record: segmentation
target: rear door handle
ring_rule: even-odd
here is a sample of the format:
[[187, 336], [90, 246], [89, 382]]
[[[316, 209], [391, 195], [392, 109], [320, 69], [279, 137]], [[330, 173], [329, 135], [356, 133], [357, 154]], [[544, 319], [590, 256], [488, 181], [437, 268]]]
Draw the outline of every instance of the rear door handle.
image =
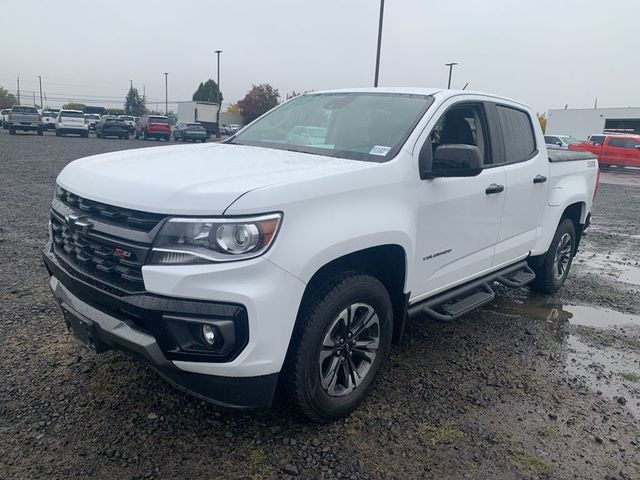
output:
[[547, 177], [542, 175], [536, 175], [533, 180], [533, 183], [536, 184], [544, 183], [547, 181]]
[[487, 195], [496, 194], [504, 191], [504, 186], [493, 183], [488, 187], [486, 188], [485, 192]]

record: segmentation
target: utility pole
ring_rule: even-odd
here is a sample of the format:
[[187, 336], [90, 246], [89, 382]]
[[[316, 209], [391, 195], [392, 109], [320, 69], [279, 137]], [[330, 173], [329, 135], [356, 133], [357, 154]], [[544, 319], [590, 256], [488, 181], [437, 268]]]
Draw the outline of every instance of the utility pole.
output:
[[40, 108], [43, 108], [43, 102], [42, 85], [41, 77], [39, 74], [38, 79], [39, 77], [39, 82], [40, 100]]
[[379, 24], [378, 33], [377, 46], [376, 63], [375, 68], [374, 87], [378, 87], [379, 69], [381, 49], [382, 35], [383, 22], [384, 6], [384, 0], [381, 0], [380, 3]]
[[143, 102], [146, 102], [146, 88], [144, 83], [143, 86]]
[[19, 75], [17, 78], [17, 97], [18, 105], [20, 105], [20, 88]]
[[217, 55], [217, 88], [218, 92], [217, 99], [218, 106], [217, 110], [216, 123], [216, 137], [217, 139], [221, 138], [219, 121], [220, 117], [221, 101], [220, 78], [220, 54], [223, 52], [220, 50], [216, 50], [215, 52]]
[[35, 95], [35, 91], [32, 91], [33, 97], [33, 103], [34, 107], [36, 106]]
[[164, 73], [165, 77], [165, 115], [168, 115], [168, 72], [166, 72]]
[[449, 67], [449, 72], [448, 85], [447, 89], [450, 89], [451, 87], [452, 73], [453, 66], [455, 66], [459, 64], [455, 62], [451, 62], [444, 65]]

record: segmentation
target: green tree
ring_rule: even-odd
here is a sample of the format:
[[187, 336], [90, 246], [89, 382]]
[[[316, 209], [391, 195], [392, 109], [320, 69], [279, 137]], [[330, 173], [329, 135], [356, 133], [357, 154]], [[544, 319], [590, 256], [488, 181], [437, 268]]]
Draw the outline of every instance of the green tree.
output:
[[278, 105], [280, 96], [278, 90], [273, 88], [270, 84], [262, 84], [258, 85], [253, 85], [250, 91], [246, 94], [244, 98], [238, 102], [238, 106], [245, 122], [247, 124]]
[[8, 90], [0, 86], [0, 108], [9, 108], [15, 105], [17, 101], [14, 95], [8, 92]]
[[132, 86], [125, 97], [124, 110], [125, 114], [130, 115], [136, 116], [140, 116], [144, 115], [146, 108], [144, 100], [140, 96], [137, 89]]
[[[197, 101], [209, 102], [216, 103], [218, 102], [218, 85], [214, 80], [210, 79], [203, 83], [201, 82], [192, 97], [192, 100]], [[220, 91], [220, 101], [222, 101], [224, 97]]]
[[76, 110], [80, 110], [84, 111], [86, 105], [79, 103], [74, 102], [70, 102], [65, 104], [62, 107], [62, 109]]

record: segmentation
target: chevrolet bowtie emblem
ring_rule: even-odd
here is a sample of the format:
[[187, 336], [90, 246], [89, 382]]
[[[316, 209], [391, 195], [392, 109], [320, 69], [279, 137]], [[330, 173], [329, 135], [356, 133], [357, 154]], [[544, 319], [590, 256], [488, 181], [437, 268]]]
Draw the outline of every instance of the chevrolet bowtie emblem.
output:
[[88, 221], [88, 216], [81, 216], [74, 214], [70, 214], [65, 216], [65, 222], [68, 228], [73, 232], [78, 232], [86, 235], [94, 225]]

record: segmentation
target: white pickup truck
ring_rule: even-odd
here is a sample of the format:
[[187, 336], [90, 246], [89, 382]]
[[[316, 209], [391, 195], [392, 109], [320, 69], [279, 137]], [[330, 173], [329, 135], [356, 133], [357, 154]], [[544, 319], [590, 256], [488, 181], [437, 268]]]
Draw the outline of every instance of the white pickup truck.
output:
[[[217, 404], [240, 407], [269, 407], [279, 387], [307, 417], [323, 423], [349, 414], [361, 402], [385, 363], [393, 342], [400, 340], [407, 317], [427, 317], [449, 322], [494, 299], [495, 282], [516, 288], [528, 285], [545, 292], [554, 292], [564, 283], [584, 229], [588, 226], [598, 175], [597, 160], [588, 153], [548, 151], [534, 112], [523, 104], [492, 95], [449, 90], [376, 88], [319, 92], [299, 96], [270, 111], [222, 144], [161, 147], [109, 153], [73, 161], [58, 176], [51, 212], [50, 239], [43, 252], [52, 287], [71, 333], [99, 352], [111, 348], [124, 349], [145, 362], [176, 387]], [[313, 130], [313, 139], [291, 133]]]

